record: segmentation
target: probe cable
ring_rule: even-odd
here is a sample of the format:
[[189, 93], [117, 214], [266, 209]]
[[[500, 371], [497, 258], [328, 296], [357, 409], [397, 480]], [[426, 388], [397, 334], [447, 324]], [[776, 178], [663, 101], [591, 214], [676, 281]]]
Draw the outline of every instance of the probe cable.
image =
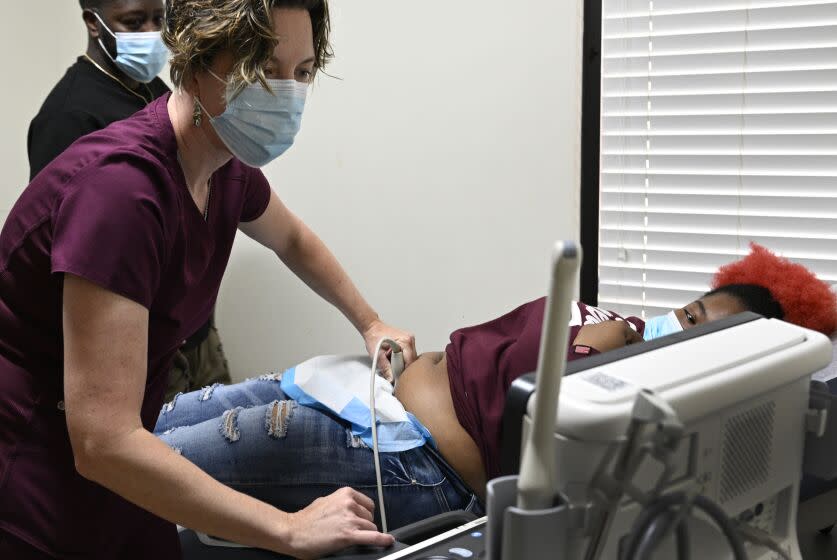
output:
[[370, 409], [374, 464], [375, 469], [379, 508], [382, 526], [382, 532], [388, 533], [387, 519], [383, 495], [383, 491], [377, 432], [377, 416], [375, 402], [375, 382], [378, 375], [377, 370], [378, 359], [384, 344], [388, 345], [391, 351], [390, 361], [391, 365], [392, 382], [394, 386], [404, 367], [402, 349], [394, 340], [383, 338], [377, 343], [373, 359], [370, 380]]
[[704, 496], [696, 495], [690, 499], [684, 492], [675, 492], [655, 499], [643, 510], [630, 533], [622, 556], [623, 560], [644, 560], [649, 559], [664, 537], [673, 522], [678, 522], [678, 554], [688, 547], [688, 534], [680, 531], [679, 527], [685, 525], [686, 521], [680, 512], [672, 511], [673, 507], [695, 508], [707, 515], [720, 529], [730, 546], [735, 560], [747, 560], [743, 540], [731, 521], [718, 505]]

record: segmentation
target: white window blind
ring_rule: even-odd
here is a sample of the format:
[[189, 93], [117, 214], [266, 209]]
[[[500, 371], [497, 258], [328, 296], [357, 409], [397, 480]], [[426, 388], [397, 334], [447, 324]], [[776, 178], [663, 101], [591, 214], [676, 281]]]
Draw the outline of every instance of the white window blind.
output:
[[837, 0], [603, 0], [602, 54], [599, 303], [604, 307], [635, 315], [654, 315], [683, 305], [708, 289], [711, 276], [718, 267], [747, 253], [751, 239], [811, 269], [826, 281], [837, 282]]

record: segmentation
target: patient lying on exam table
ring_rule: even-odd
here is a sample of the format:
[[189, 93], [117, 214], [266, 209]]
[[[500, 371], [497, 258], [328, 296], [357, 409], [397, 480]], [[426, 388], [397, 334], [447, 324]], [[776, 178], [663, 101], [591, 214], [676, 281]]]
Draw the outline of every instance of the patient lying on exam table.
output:
[[[424, 353], [403, 372], [395, 391], [396, 398], [432, 433], [436, 448], [429, 444], [396, 453], [381, 453], [384, 492], [390, 529], [449, 510], [463, 509], [480, 513], [485, 481], [499, 474], [500, 424], [507, 389], [514, 379], [536, 368], [545, 299], [538, 299], [492, 321], [455, 331], [445, 352]], [[231, 386], [217, 386], [180, 396], [162, 410], [156, 431], [163, 440], [220, 481], [285, 510], [298, 509], [342, 486], [351, 486], [375, 498], [375, 476], [371, 450], [340, 419], [292, 401], [280, 388], [281, 374], [273, 374]], [[831, 289], [801, 266], [792, 264], [755, 245], [749, 256], [720, 270], [713, 284], [717, 288], [670, 314], [645, 321], [574, 302], [568, 361], [657, 337], [747, 310], [830, 333], [837, 325], [837, 303]]]

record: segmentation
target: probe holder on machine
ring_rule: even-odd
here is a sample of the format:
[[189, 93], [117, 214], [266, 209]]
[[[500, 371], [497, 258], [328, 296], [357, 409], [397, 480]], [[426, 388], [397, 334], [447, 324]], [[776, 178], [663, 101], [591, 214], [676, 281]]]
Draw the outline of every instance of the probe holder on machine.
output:
[[568, 554], [567, 546], [574, 541], [572, 535], [583, 530], [585, 510], [571, 508], [568, 502], [561, 496], [556, 496], [556, 506], [542, 510], [525, 510], [515, 506], [518, 494], [518, 475], [512, 475], [493, 479], [487, 484], [487, 511], [486, 546], [488, 550], [487, 559], [492, 560], [515, 558], [543, 558], [549, 556], [562, 559]]
[[[514, 506], [518, 495], [517, 475], [499, 477], [489, 482], [487, 488], [487, 546], [489, 560], [512, 558], [541, 558], [558, 552], [558, 557], [579, 558], [588, 546], [600, 546], [601, 537], [587, 540], [596, 529], [605, 530], [601, 524], [603, 504], [590, 500], [572, 502], [558, 492], [554, 507], [541, 510], [524, 510]], [[650, 391], [639, 391], [634, 402], [631, 422], [625, 435], [625, 443], [615, 455], [605, 457], [598, 467], [597, 484], [603, 492], [600, 497], [608, 496], [618, 502], [626, 495], [647, 502], [651, 497], [633, 485], [633, 479], [639, 466], [646, 457], [646, 444], [651, 442], [655, 457], [663, 462], [666, 467], [656, 484], [659, 488], [668, 482], [670, 462], [669, 457], [677, 449], [684, 427], [668, 404]], [[650, 437], [642, 437], [643, 430], [649, 426], [657, 427]]]

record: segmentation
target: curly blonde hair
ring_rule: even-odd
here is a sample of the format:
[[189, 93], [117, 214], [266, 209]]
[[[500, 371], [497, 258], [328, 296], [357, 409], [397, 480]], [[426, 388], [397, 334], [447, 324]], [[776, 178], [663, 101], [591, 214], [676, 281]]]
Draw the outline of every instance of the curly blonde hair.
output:
[[258, 82], [267, 88], [264, 68], [270, 59], [277, 42], [273, 31], [272, 12], [273, 8], [300, 8], [308, 11], [312, 21], [315, 56], [315, 70], [322, 69], [334, 55], [329, 41], [330, 27], [328, 0], [167, 0], [166, 5], [166, 22], [162, 36], [171, 53], [170, 65], [172, 82], [178, 88], [197, 72], [210, 66], [214, 58], [219, 52], [229, 49], [237, 55], [230, 77], [231, 95], [236, 95], [248, 85]]

